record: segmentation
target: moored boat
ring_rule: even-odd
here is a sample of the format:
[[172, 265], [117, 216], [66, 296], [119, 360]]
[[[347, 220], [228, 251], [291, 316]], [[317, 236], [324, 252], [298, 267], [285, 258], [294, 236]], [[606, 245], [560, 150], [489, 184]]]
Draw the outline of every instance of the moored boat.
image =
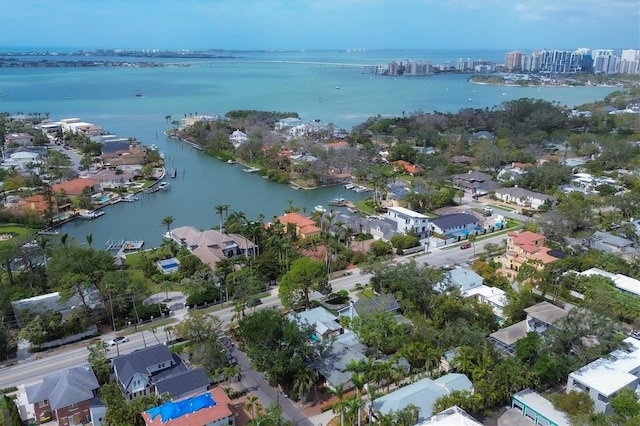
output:
[[314, 211], [322, 213], [325, 213], [326, 211], [326, 207], [325, 209], [322, 205], [318, 205], [314, 207]]
[[121, 197], [121, 201], [128, 202], [134, 202], [139, 200], [140, 199], [133, 194], [130, 194], [126, 196], [122, 198]]
[[347, 200], [341, 197], [336, 197], [329, 201], [329, 205], [332, 206], [338, 206], [343, 207], [347, 205]]
[[97, 210], [99, 211], [93, 210], [87, 210], [80, 213], [79, 212], [79, 217], [83, 219], [94, 219], [99, 217], [105, 214], [105, 212], [103, 211]]
[[353, 189], [356, 185], [352, 183], [347, 183], [349, 184], [345, 184], [344, 187], [345, 189], [349, 190]]
[[163, 190], [169, 190], [170, 186], [169, 182], [161, 182], [158, 187], [158, 189]]

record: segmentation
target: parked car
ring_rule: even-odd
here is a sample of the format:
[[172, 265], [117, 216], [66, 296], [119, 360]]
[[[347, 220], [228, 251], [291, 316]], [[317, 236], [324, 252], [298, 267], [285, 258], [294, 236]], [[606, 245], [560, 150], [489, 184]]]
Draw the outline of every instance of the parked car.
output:
[[114, 346], [117, 344], [121, 344], [129, 341], [128, 337], [124, 336], [119, 336], [114, 339], [110, 340], [107, 342], [105, 343], [109, 346]]
[[250, 307], [255, 307], [262, 304], [262, 303], [261, 299], [257, 298], [255, 299], [253, 299], [248, 302], [247, 301], [247, 306]]
[[469, 242], [463, 244], [459, 247], [462, 249], [466, 249], [471, 248], [472, 244]]

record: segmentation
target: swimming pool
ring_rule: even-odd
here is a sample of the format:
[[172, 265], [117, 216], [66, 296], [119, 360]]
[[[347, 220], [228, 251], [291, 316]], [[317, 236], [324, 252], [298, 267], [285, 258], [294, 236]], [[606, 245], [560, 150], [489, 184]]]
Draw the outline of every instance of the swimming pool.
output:
[[161, 271], [166, 274], [172, 273], [178, 271], [180, 264], [180, 262], [175, 258], [172, 258], [163, 260], [156, 262]]
[[101, 204], [106, 202], [110, 200], [110, 197], [106, 195], [103, 195], [103, 196], [96, 198], [95, 201]]

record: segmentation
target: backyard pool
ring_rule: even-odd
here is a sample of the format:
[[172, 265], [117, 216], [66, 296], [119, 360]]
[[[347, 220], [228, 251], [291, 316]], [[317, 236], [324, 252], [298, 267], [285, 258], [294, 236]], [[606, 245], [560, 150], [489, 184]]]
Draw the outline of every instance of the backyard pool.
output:
[[161, 271], [166, 274], [172, 273], [178, 271], [180, 265], [179, 261], [175, 258], [172, 258], [163, 260], [156, 262]]

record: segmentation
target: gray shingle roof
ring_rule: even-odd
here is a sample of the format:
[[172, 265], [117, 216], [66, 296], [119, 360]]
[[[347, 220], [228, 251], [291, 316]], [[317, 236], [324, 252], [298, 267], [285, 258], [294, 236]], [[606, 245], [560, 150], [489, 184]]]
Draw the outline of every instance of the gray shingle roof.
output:
[[200, 388], [205, 388], [209, 385], [210, 381], [205, 372], [202, 368], [198, 368], [180, 372], [164, 378], [155, 383], [157, 393], [162, 394], [166, 393], [170, 394], [172, 398], [177, 398]]
[[92, 399], [94, 395], [93, 391], [100, 387], [96, 377], [90, 366], [87, 365], [79, 367], [75, 367], [43, 377], [42, 384], [31, 386], [26, 389], [28, 402], [33, 404], [41, 401], [48, 400], [51, 408], [55, 410], [61, 408]]
[[471, 214], [467, 213], [457, 213], [455, 214], [446, 215], [431, 219], [431, 223], [439, 227], [440, 229], [445, 230], [480, 222], [477, 218]]
[[391, 294], [382, 294], [374, 298], [370, 298], [362, 297], [355, 303], [354, 307], [359, 316], [362, 317], [377, 313], [395, 312], [400, 308], [399, 304], [395, 297]]
[[153, 365], [172, 360], [172, 355], [166, 346], [161, 345], [154, 346], [139, 350], [132, 353], [113, 358], [112, 363], [118, 379], [121, 383], [127, 385], [133, 376], [137, 373], [149, 374], [147, 368]]

